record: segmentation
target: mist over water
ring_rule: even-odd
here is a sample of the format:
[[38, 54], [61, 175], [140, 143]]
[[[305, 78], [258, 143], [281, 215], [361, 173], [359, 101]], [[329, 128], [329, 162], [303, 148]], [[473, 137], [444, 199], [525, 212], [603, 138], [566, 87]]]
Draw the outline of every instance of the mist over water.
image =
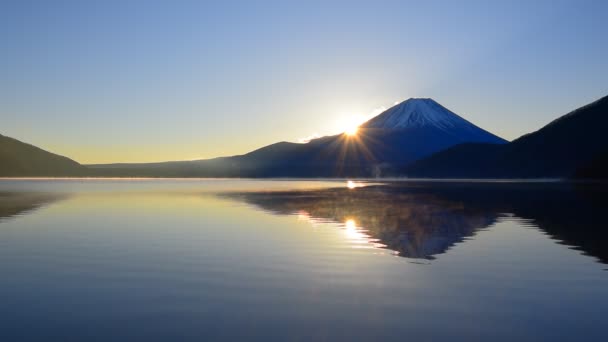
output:
[[348, 183], [344, 181], [157, 180], [0, 180], [0, 302], [0, 340], [230, 340], [239, 339], [258, 340], [404, 340], [532, 340], [547, 339], [570, 340], [602, 340], [605, 335], [602, 323], [608, 312], [608, 240], [605, 226], [604, 186], [556, 183], [452, 183], [418, 182]]

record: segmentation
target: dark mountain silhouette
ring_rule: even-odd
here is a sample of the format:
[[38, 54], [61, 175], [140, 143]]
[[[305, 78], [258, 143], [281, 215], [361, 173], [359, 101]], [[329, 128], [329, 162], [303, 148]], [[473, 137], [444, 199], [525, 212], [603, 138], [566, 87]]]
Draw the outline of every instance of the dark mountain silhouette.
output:
[[416, 162], [404, 169], [404, 173], [410, 177], [472, 178], [558, 178], [578, 176], [585, 177], [606, 178], [606, 151], [608, 151], [608, 141], [603, 137], [608, 127], [608, 96], [578, 109], [555, 120], [539, 130], [521, 137], [508, 144], [501, 145], [491, 144], [461, 144], [437, 153]]
[[0, 135], [0, 177], [38, 177], [51, 176], [55, 177], [62, 176], [80, 176], [86, 174], [87, 169], [76, 162], [68, 158], [48, 152], [32, 145], [24, 143], [12, 138]]
[[0, 176], [52, 176], [183, 177], [370, 177], [393, 176], [453, 178], [608, 178], [608, 140], [602, 138], [608, 126], [608, 96], [557, 119], [536, 132], [525, 135], [509, 143], [477, 127], [430, 99], [410, 99], [389, 109], [362, 125], [355, 136], [343, 134], [315, 139], [306, 144], [279, 142], [242, 155], [203, 160], [154, 163], [90, 165], [86, 168], [67, 158], [50, 153], [30, 145], [0, 135]]
[[267, 146], [243, 155], [195, 161], [137, 164], [88, 165], [96, 174], [110, 176], [126, 175], [131, 176], [225, 177], [363, 177], [391, 175], [414, 161], [455, 145], [467, 142], [476, 142], [502, 144], [506, 141], [474, 125], [430, 99], [409, 99], [389, 109], [362, 125], [355, 136], [343, 134], [315, 139], [305, 144], [281, 142]]
[[608, 149], [598, 155], [589, 162], [578, 168], [575, 173], [574, 178], [585, 179], [608, 179]]

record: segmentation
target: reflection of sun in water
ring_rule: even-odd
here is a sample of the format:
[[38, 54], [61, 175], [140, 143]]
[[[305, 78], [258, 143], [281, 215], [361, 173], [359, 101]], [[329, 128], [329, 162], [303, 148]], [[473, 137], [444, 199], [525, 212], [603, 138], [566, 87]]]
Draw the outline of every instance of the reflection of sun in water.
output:
[[350, 180], [347, 181], [347, 186], [349, 189], [353, 189], [353, 188], [357, 187], [357, 184], [354, 182]]
[[356, 230], [356, 223], [353, 219], [349, 219], [345, 221], [345, 226], [347, 230]]
[[347, 219], [344, 224], [345, 230], [347, 236], [352, 242], [360, 244], [362, 243], [366, 243], [367, 241], [367, 236], [362, 230], [358, 228], [355, 220], [353, 219]]
[[353, 219], [347, 219], [344, 223], [344, 228], [345, 234], [348, 240], [353, 244], [352, 248], [362, 248], [366, 249], [370, 248], [372, 249], [385, 248], [387, 245], [382, 244], [379, 239], [371, 237], [368, 233], [366, 229], [357, 226], [357, 222]]
[[305, 221], [311, 221], [311, 218], [309, 213], [303, 210], [299, 210], [297, 213], [297, 216], [298, 220]]

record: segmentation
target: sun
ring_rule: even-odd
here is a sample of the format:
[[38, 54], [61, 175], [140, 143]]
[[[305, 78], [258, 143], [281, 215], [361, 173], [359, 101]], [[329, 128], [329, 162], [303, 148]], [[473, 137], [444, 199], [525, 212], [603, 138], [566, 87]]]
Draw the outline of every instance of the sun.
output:
[[356, 114], [350, 114], [342, 117], [336, 123], [336, 127], [337, 131], [346, 136], [353, 137], [359, 133], [359, 127], [363, 121], [361, 116]]
[[357, 134], [359, 127], [360, 122], [353, 117], [352, 117], [347, 120], [347, 121], [343, 123], [344, 130], [342, 131], [348, 136], [353, 136]]
[[344, 131], [345, 134], [349, 136], [353, 136], [357, 134], [359, 127], [356, 125], [348, 125]]

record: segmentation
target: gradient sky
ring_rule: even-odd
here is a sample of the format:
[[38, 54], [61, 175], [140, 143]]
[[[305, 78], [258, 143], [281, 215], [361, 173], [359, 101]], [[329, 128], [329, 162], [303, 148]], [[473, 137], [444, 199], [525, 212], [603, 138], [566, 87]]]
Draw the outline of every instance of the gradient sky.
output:
[[477, 125], [510, 140], [537, 129], [562, 114], [608, 94], [608, 1], [318, 1], [240, 1], [138, 1], [4, 1], [0, 5], [0, 133], [25, 141], [85, 163], [162, 161], [203, 158], [244, 153], [273, 142], [338, 133], [351, 117], [362, 118], [375, 111], [411, 97], [430, 97]]

